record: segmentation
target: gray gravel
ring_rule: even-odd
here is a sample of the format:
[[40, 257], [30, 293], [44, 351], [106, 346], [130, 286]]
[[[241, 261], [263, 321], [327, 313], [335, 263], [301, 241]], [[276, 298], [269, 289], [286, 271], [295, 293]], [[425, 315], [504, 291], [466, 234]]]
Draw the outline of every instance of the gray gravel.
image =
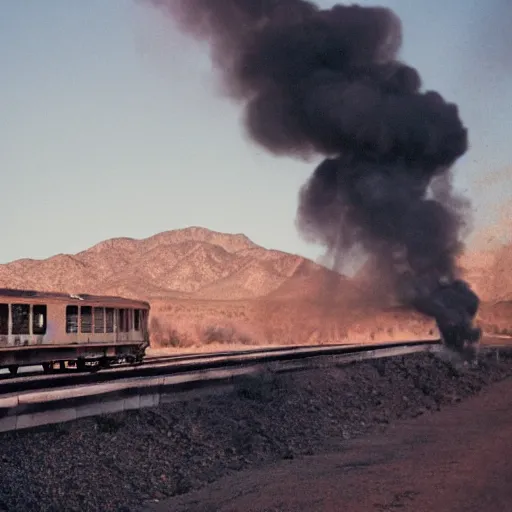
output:
[[0, 434], [0, 511], [137, 511], [144, 503], [187, 492], [207, 484], [232, 471], [242, 470], [251, 465], [261, 465], [280, 459], [323, 452], [337, 448], [346, 439], [384, 429], [393, 421], [437, 410], [478, 392], [486, 385], [512, 375], [512, 359], [499, 361], [484, 360], [477, 368], [458, 370], [434, 356], [425, 354], [355, 364], [345, 367], [303, 372], [278, 376], [267, 375], [239, 380], [234, 393], [167, 405], [157, 408], [110, 415], [27, 431]]

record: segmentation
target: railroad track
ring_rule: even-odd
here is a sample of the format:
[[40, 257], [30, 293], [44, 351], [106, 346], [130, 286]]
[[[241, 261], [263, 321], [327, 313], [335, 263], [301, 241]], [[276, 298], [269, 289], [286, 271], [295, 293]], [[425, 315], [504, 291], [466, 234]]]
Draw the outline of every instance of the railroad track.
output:
[[412, 347], [428, 343], [436, 345], [438, 341], [427, 341], [421, 340], [404, 343], [399, 342], [391, 343], [382, 343], [378, 345], [363, 345], [350, 344], [317, 346], [319, 345], [280, 347], [265, 349], [257, 349], [200, 354], [192, 354], [146, 358], [143, 363], [133, 366], [122, 365], [97, 372], [79, 372], [73, 369], [51, 373], [36, 372], [23, 374], [17, 377], [7, 376], [0, 380], [0, 397], [11, 394], [37, 390], [45, 390], [76, 386], [90, 385], [129, 379], [162, 376], [220, 368], [230, 368], [240, 365], [275, 362], [350, 353], [359, 353], [378, 348], [382, 349], [398, 347]]
[[[284, 350], [314, 349], [320, 347], [317, 345], [289, 345], [263, 348], [213, 352], [176, 354], [172, 355], [146, 356], [142, 362], [132, 366], [122, 365], [114, 365], [109, 369], [113, 370], [125, 369], [129, 370], [135, 367], [147, 366], [155, 364], [170, 363], [181, 361], [198, 361], [221, 357], [266, 353], [280, 352]], [[35, 365], [20, 368], [19, 372], [14, 376], [6, 369], [0, 369], [0, 387], [5, 383], [21, 382], [25, 379], [43, 376], [43, 370], [41, 365]], [[91, 374], [91, 371], [80, 372], [75, 368], [71, 368], [62, 370], [61, 369], [50, 372], [45, 372], [44, 375], [54, 377], [66, 375], [86, 375]], [[328, 345], [334, 347], [343, 347], [352, 346], [352, 344], [341, 344], [337, 345]]]
[[183, 392], [210, 393], [233, 388], [236, 379], [268, 370], [275, 372], [295, 371], [313, 367], [346, 364], [350, 362], [439, 350], [441, 346], [440, 341], [424, 340], [398, 343], [383, 343], [376, 345], [336, 345], [247, 350], [242, 352], [232, 352], [152, 358], [144, 364], [136, 367], [122, 367], [109, 369], [96, 373], [48, 374], [14, 378], [0, 381], [0, 431], [16, 430], [107, 413], [153, 406], [176, 399], [183, 399]]

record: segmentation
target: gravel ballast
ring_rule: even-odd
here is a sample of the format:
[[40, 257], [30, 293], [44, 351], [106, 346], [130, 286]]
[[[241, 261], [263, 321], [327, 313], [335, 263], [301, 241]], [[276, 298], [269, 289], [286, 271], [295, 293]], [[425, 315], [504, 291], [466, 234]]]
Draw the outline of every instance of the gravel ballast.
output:
[[138, 511], [144, 503], [187, 492], [205, 485], [230, 472], [283, 459], [340, 449], [347, 439], [385, 429], [391, 422], [435, 411], [479, 392], [484, 386], [512, 375], [512, 359], [508, 357], [499, 359], [485, 358], [474, 368], [455, 369], [452, 365], [431, 354], [416, 354], [342, 366], [278, 375], [267, 374], [238, 380], [234, 392], [163, 405], [157, 408], [120, 413], [24, 431], [0, 434], [0, 511]]

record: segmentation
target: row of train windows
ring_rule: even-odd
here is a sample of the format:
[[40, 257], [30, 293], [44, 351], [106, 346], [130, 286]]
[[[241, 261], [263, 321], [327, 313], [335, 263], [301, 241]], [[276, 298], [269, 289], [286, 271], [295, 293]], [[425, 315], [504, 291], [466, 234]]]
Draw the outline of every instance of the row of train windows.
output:
[[[0, 304], [0, 335], [9, 335], [9, 307], [11, 311], [12, 325], [11, 334], [19, 335], [24, 334], [29, 334], [44, 335], [46, 331], [47, 305], [13, 304]], [[32, 316], [31, 314], [32, 307]]]
[[78, 333], [80, 328], [80, 333], [113, 333], [117, 325], [117, 331], [121, 332], [140, 331], [144, 318], [144, 310], [124, 308], [120, 309], [85, 306], [78, 307], [69, 304], [66, 308], [66, 333]]
[[[69, 304], [66, 308], [66, 333], [78, 333], [80, 328], [80, 333], [113, 333], [116, 327], [118, 332], [140, 331], [145, 318], [144, 310], [134, 309], [120, 309], [85, 306], [80, 307]], [[17, 335], [45, 335], [47, 330], [47, 305], [13, 304], [0, 304], [0, 335], [6, 335], [10, 334]], [[12, 325], [9, 333], [9, 308], [11, 313]]]

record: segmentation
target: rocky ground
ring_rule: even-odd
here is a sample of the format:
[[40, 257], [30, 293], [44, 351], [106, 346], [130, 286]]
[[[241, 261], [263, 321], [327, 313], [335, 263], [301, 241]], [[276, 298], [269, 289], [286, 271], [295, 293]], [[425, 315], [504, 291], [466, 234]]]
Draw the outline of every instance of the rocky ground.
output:
[[353, 437], [385, 430], [396, 419], [417, 417], [428, 410], [438, 410], [479, 392], [483, 387], [512, 375], [512, 358], [484, 359], [475, 368], [457, 369], [437, 356], [424, 354], [355, 364], [348, 366], [276, 376], [267, 375], [239, 380], [233, 393], [166, 405], [158, 408], [122, 413], [33, 430], [0, 434], [0, 511], [134, 511], [145, 503], [197, 489], [229, 473], [279, 460], [332, 451]]

